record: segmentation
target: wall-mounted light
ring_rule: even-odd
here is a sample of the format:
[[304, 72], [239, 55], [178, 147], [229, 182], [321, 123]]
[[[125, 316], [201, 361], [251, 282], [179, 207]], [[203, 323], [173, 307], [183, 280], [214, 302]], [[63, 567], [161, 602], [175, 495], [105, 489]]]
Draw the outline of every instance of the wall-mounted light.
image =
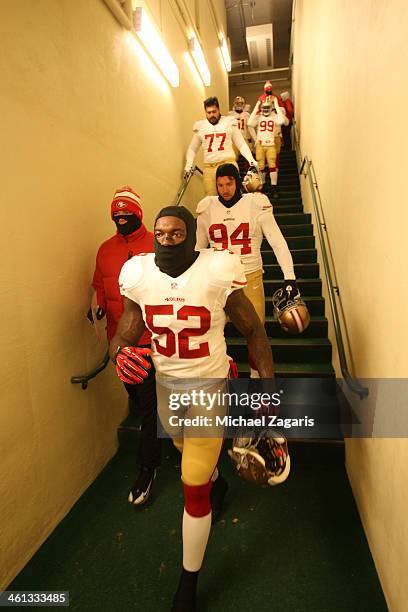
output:
[[203, 81], [204, 85], [209, 86], [211, 83], [211, 77], [209, 69], [205, 60], [203, 52], [201, 47], [196, 37], [195, 36], [189, 39], [189, 49], [194, 61], [197, 68]]
[[220, 48], [223, 59], [227, 72], [231, 72], [231, 60], [229, 48], [226, 40], [224, 36], [220, 36]]
[[135, 32], [145, 48], [172, 87], [179, 87], [179, 71], [176, 65], [144, 8], [137, 6], [133, 14]]

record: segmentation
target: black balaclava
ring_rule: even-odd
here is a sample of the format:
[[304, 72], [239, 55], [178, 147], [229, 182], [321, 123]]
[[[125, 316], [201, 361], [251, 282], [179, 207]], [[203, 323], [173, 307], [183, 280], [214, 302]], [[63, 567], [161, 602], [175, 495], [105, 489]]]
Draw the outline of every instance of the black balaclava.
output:
[[241, 181], [238, 169], [234, 164], [228, 163], [222, 165], [217, 168], [216, 173], [216, 181], [219, 177], [223, 177], [225, 176], [234, 178], [236, 183], [236, 190], [234, 196], [228, 201], [224, 200], [219, 194], [218, 197], [219, 200], [226, 208], [230, 208], [242, 198], [241, 189]]
[[[130, 215], [114, 215], [113, 220], [116, 226], [119, 233], [125, 236], [129, 235], [137, 230], [141, 227], [141, 222], [139, 218], [135, 213]], [[126, 220], [126, 224], [119, 224], [118, 222], [121, 218]]]
[[166, 206], [157, 215], [154, 226], [159, 218], [170, 216], [179, 218], [186, 224], [186, 239], [181, 243], [174, 246], [161, 246], [155, 237], [154, 241], [155, 263], [162, 272], [174, 278], [179, 276], [189, 268], [197, 258], [199, 254], [195, 249], [196, 239], [196, 226], [194, 217], [184, 206]]

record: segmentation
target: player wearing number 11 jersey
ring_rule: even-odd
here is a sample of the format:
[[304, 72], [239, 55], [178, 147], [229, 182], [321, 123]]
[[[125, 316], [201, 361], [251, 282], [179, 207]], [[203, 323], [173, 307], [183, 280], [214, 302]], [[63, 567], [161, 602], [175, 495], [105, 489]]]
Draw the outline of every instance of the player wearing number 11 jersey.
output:
[[[143, 350], [135, 345], [146, 326], [152, 334], [152, 354], [157, 376], [158, 411], [164, 428], [169, 434], [170, 415], [181, 414], [173, 412], [168, 401], [175, 391], [185, 396], [194, 380], [200, 377], [213, 398], [222, 396], [229, 367], [223, 330], [227, 314], [247, 339], [249, 350], [263, 378], [273, 378], [272, 355], [264, 329], [251, 304], [241, 289], [246, 282], [240, 258], [228, 251], [195, 251], [195, 220], [186, 208], [170, 206], [162, 209], [155, 221], [155, 253], [133, 257], [123, 266], [119, 280], [121, 292], [124, 296], [124, 312], [110, 346], [110, 354], [121, 379], [134, 384], [140, 383], [147, 375], [150, 365]], [[221, 479], [214, 474], [222, 444], [222, 432], [212, 437], [188, 437], [182, 428], [176, 436], [172, 435], [174, 443], [182, 454], [181, 468], [185, 502], [182, 531], [183, 535], [183, 566], [179, 584], [173, 602], [172, 612], [194, 612], [198, 574], [202, 563], [211, 526], [211, 491]], [[192, 401], [181, 404], [186, 418], [209, 415], [212, 408], [204, 398], [198, 407]], [[216, 400], [217, 408], [225, 409], [220, 400]]]
[[192, 170], [195, 156], [201, 145], [203, 150], [204, 170], [204, 188], [207, 195], [215, 195], [215, 173], [218, 166], [226, 162], [235, 163], [235, 153], [233, 147], [233, 143], [250, 165], [258, 167], [257, 163], [253, 157], [249, 148], [237, 126], [235, 118], [230, 116], [222, 117], [220, 112], [218, 100], [215, 96], [204, 101], [206, 119], [196, 122], [193, 127], [194, 134], [187, 151], [184, 177], [186, 178]]

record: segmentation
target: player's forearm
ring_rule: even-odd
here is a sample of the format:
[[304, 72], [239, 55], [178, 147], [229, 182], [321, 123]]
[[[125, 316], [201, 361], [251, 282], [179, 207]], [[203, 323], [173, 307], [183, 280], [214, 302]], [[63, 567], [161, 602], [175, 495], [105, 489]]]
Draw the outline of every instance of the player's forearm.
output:
[[261, 324], [255, 327], [247, 337], [248, 353], [251, 359], [254, 363], [258, 371], [261, 378], [274, 378], [274, 369], [273, 358], [271, 348], [263, 326]]
[[247, 124], [249, 127], [256, 128], [258, 120], [257, 115], [260, 103], [258, 100], [247, 122]]
[[133, 313], [128, 313], [124, 312], [118, 324], [117, 330], [110, 343], [109, 350], [110, 358], [114, 361], [115, 352], [119, 346], [136, 346], [145, 329], [144, 323], [140, 316], [138, 316]]
[[186, 154], [186, 162], [185, 169], [187, 169], [191, 168], [194, 164], [194, 160], [201, 143], [201, 142], [197, 135], [195, 134], [192, 139]]
[[260, 220], [262, 231], [273, 251], [281, 268], [285, 279], [295, 279], [294, 266], [292, 256], [286, 241], [279, 228], [272, 213], [266, 213]]
[[248, 129], [251, 137], [254, 143], [255, 141], [256, 143], [257, 137], [256, 132], [254, 128], [252, 126], [248, 126]]

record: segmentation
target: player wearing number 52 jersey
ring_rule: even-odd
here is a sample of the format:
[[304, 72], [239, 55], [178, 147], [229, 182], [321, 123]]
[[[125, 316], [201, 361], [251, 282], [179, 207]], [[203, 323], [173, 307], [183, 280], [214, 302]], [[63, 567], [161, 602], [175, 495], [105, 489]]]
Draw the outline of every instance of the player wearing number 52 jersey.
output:
[[233, 143], [250, 165], [258, 166], [249, 148], [237, 126], [235, 118], [230, 116], [222, 117], [219, 108], [219, 103], [216, 97], [206, 99], [204, 104], [206, 119], [196, 122], [193, 127], [194, 134], [187, 151], [184, 177], [186, 178], [192, 170], [195, 156], [201, 145], [203, 150], [204, 170], [204, 188], [207, 195], [215, 195], [215, 173], [218, 166], [226, 162], [235, 163], [235, 155]]
[[[266, 195], [258, 192], [242, 195], [240, 178], [237, 169], [232, 164], [226, 164], [217, 168], [216, 181], [218, 196], [208, 196], [201, 200], [197, 207], [197, 236], [196, 249], [203, 249], [210, 245], [211, 247], [228, 249], [240, 255], [245, 271], [247, 286], [244, 291], [254, 306], [261, 321], [265, 322], [265, 302], [262, 278], [263, 273], [261, 251], [262, 239], [266, 238], [273, 250], [286, 280], [291, 280], [293, 289], [295, 286], [295, 277], [292, 257], [290, 251], [273, 215], [272, 205]], [[252, 370], [252, 376], [257, 375]]]
[[[247, 339], [249, 350], [263, 378], [273, 378], [272, 354], [264, 329], [251, 304], [241, 289], [246, 282], [239, 256], [227, 251], [195, 251], [195, 219], [185, 208], [172, 206], [162, 209], [155, 221], [155, 254], [135, 256], [125, 264], [120, 275], [120, 286], [124, 299], [124, 312], [110, 346], [110, 353], [120, 377], [137, 384], [146, 377], [150, 363], [135, 345], [146, 326], [152, 334], [152, 355], [156, 370], [158, 410], [163, 427], [173, 438], [174, 444], [182, 454], [181, 468], [185, 502], [183, 518], [183, 566], [179, 584], [173, 602], [172, 612], [191, 612], [195, 610], [196, 586], [211, 527], [211, 488], [215, 489], [220, 479], [215, 473], [222, 442], [222, 430], [212, 437], [188, 436], [183, 428], [173, 426], [171, 419], [181, 411], [173, 412], [169, 402], [176, 391], [187, 399], [182, 405], [184, 418], [193, 419], [197, 416], [212, 416], [215, 410], [226, 413], [226, 407], [221, 399], [225, 394], [225, 380], [229, 367], [223, 331], [227, 315]], [[188, 398], [188, 393], [202, 383], [206, 385], [206, 395], [215, 399], [215, 407], [203, 398], [198, 406]]]

